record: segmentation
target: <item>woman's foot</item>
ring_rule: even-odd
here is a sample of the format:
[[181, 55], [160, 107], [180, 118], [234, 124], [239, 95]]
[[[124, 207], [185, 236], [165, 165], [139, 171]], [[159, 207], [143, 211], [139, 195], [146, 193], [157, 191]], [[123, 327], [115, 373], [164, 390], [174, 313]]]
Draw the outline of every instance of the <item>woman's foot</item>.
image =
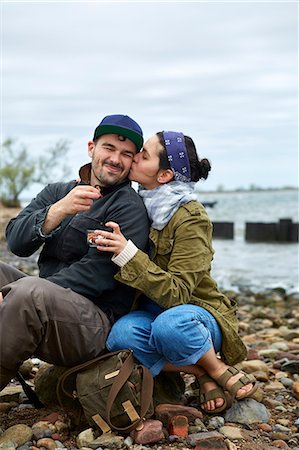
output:
[[225, 365], [225, 368], [221, 367], [211, 374], [211, 376], [215, 381], [217, 383], [231, 393], [232, 396], [237, 399], [241, 399], [249, 396], [255, 392], [257, 388], [257, 383], [255, 378], [251, 375], [246, 374], [232, 366], [232, 367]]
[[201, 409], [207, 413], [213, 413], [220, 412], [227, 408], [227, 399], [225, 394], [223, 390], [207, 373], [197, 378], [198, 383], [200, 386], [200, 391], [199, 400]]

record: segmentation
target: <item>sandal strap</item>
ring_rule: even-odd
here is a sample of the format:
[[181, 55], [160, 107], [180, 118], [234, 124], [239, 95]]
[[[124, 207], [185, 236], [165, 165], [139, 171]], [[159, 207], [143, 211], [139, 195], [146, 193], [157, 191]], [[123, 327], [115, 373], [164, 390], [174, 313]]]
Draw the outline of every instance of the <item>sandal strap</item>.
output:
[[207, 401], [211, 400], [215, 400], [218, 398], [222, 398], [226, 404], [226, 398], [222, 388], [218, 387], [206, 393], [201, 393], [199, 397], [199, 400], [200, 404], [206, 403]]
[[224, 372], [220, 377], [215, 380], [220, 386], [225, 387], [227, 383], [228, 380], [233, 376], [241, 372], [233, 366], [230, 367]]
[[[234, 397], [235, 397], [238, 390], [243, 387], [251, 383], [254, 385], [256, 384], [256, 380], [254, 376], [250, 374], [244, 374], [240, 379], [231, 386], [230, 391], [233, 396]], [[251, 395], [249, 394], [253, 391], [251, 391], [247, 394]]]

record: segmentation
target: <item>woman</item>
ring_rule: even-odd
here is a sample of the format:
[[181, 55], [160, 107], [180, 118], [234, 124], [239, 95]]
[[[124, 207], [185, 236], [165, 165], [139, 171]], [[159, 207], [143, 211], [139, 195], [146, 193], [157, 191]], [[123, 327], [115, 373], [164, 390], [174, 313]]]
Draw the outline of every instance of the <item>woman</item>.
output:
[[[107, 348], [111, 351], [127, 348], [133, 349], [135, 358], [148, 368], [154, 377], [162, 370], [185, 372], [194, 374], [200, 385], [200, 407], [207, 412], [220, 412], [228, 406], [224, 389], [237, 399], [249, 396], [256, 390], [256, 382], [253, 376], [245, 374], [230, 366], [244, 360], [247, 351], [239, 336], [235, 303], [220, 293], [210, 274], [210, 269], [213, 253], [211, 245], [212, 237], [212, 226], [203, 206], [195, 200], [194, 185], [200, 179], [206, 179], [211, 168], [207, 159], [199, 160], [192, 139], [178, 132], [159, 132], [148, 140], [140, 153], [134, 157], [129, 178], [142, 186], [139, 192], [144, 201], [151, 223], [149, 256], [137, 248], [132, 242], [125, 239], [116, 223], [106, 223], [114, 232], [97, 231], [98, 250], [114, 253], [112, 260], [121, 267], [115, 278], [123, 283], [138, 289], [140, 293], [138, 309], [121, 318], [114, 324], [107, 341]], [[216, 356], [220, 351], [221, 359]]]

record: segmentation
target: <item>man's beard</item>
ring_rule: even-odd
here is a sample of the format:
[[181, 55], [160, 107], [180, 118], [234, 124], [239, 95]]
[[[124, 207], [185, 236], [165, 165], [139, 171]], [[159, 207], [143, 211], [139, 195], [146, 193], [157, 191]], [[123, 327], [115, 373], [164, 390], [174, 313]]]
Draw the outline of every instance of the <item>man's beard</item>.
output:
[[[123, 181], [125, 177], [117, 178], [116, 180], [113, 176], [109, 176], [109, 174], [108, 173], [104, 171], [103, 166], [99, 171], [97, 174], [92, 166], [92, 171], [94, 176], [101, 186], [112, 186], [118, 184]], [[122, 165], [118, 164], [108, 163], [110, 164], [105, 163], [102, 165], [110, 166], [118, 168], [123, 171], [123, 169]], [[109, 171], [109, 167], [108, 168]]]

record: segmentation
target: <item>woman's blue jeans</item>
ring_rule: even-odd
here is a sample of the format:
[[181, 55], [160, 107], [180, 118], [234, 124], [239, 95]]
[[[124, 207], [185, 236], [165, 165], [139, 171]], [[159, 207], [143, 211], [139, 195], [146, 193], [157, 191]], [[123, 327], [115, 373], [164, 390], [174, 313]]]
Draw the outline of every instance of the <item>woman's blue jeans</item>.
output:
[[158, 315], [145, 310], [136, 310], [120, 318], [113, 326], [107, 340], [106, 345], [109, 351], [115, 351], [126, 348], [131, 348], [137, 360], [151, 371], [152, 375], [156, 376], [168, 362], [177, 367], [194, 364], [209, 350], [213, 347], [216, 353], [220, 351], [222, 339], [221, 330], [215, 318], [206, 309], [190, 304], [185, 304], [165, 310]]

